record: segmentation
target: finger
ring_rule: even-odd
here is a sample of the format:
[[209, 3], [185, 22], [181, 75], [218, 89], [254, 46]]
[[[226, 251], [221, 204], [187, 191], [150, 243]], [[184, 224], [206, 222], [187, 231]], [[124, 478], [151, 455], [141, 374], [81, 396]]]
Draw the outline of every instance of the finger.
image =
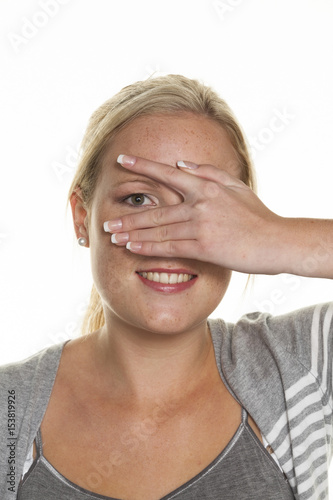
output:
[[138, 157], [124, 155], [120, 154], [117, 159], [117, 162], [127, 169], [133, 171], [137, 172], [150, 178], [158, 181], [176, 190], [185, 198], [186, 195], [192, 192], [200, 189], [200, 180], [193, 177], [191, 178], [179, 169], [170, 165], [165, 164]]
[[119, 219], [111, 220], [104, 223], [104, 230], [107, 232], [117, 233], [122, 232], [128, 232], [137, 229], [149, 228], [157, 226], [189, 221], [190, 219], [190, 206], [184, 203], [162, 207], [153, 208], [135, 213], [131, 213], [123, 216]]
[[183, 240], [179, 241], [153, 242], [129, 242], [126, 244], [126, 248], [133, 253], [149, 256], [164, 257], [186, 258], [193, 259], [197, 259], [200, 255], [200, 260], [204, 261], [205, 260], [203, 256], [201, 247], [196, 240]]
[[127, 233], [112, 233], [111, 242], [121, 246], [125, 245], [128, 241], [133, 242], [142, 242], [146, 241], [151, 242], [158, 242], [184, 240], [195, 240], [197, 234], [196, 225], [188, 223], [178, 223], [154, 228], [131, 231]]
[[[185, 172], [190, 173], [195, 176], [208, 180], [214, 181], [226, 187], [246, 187], [246, 185], [237, 177], [236, 172], [240, 171], [239, 167], [234, 164], [235, 163], [230, 162], [226, 165], [227, 169], [222, 169], [209, 164], [197, 165], [191, 162], [179, 161], [177, 163], [177, 167]], [[232, 173], [230, 173], [229, 168], [232, 169]]]

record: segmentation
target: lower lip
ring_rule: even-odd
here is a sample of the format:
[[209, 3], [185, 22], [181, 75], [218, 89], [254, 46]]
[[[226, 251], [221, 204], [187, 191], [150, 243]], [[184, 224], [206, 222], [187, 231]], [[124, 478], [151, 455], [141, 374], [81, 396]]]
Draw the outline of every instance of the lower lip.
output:
[[188, 289], [194, 285], [197, 279], [197, 276], [192, 279], [186, 282], [179, 283], [173, 284], [166, 284], [153, 281], [147, 279], [143, 277], [139, 274], [137, 272], [137, 275], [142, 282], [147, 286], [151, 288], [156, 291], [167, 293], [174, 293], [181, 292]]

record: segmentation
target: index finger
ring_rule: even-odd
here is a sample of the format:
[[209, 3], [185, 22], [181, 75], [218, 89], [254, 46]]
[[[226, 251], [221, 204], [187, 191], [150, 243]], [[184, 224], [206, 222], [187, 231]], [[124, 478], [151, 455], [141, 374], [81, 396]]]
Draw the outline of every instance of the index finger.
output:
[[200, 189], [200, 182], [199, 178], [189, 175], [173, 166], [142, 158], [136, 156], [120, 154], [117, 159], [117, 162], [127, 169], [136, 172], [158, 181], [176, 190], [185, 198], [185, 195], [198, 189]]

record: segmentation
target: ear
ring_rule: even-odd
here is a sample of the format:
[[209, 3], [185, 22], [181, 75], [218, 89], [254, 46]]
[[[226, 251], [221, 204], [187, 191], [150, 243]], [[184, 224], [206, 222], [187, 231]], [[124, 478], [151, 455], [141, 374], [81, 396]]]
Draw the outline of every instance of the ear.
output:
[[75, 232], [77, 238], [84, 237], [87, 239], [87, 248], [89, 245], [88, 218], [88, 214], [82, 196], [81, 190], [78, 186], [73, 192], [70, 197], [70, 201]]

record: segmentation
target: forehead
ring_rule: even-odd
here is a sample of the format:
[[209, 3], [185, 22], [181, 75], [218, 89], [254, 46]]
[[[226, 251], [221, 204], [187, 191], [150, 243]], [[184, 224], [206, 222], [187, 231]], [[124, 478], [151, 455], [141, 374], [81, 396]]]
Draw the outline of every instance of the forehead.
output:
[[200, 164], [212, 164], [219, 168], [227, 169], [232, 175], [240, 175], [236, 156], [226, 131], [216, 122], [203, 116], [183, 112], [173, 115], [155, 115], [143, 116], [135, 119], [121, 130], [113, 139], [106, 152], [104, 160], [109, 165], [114, 163], [119, 154], [128, 154], [175, 166], [178, 160], [190, 161]]

